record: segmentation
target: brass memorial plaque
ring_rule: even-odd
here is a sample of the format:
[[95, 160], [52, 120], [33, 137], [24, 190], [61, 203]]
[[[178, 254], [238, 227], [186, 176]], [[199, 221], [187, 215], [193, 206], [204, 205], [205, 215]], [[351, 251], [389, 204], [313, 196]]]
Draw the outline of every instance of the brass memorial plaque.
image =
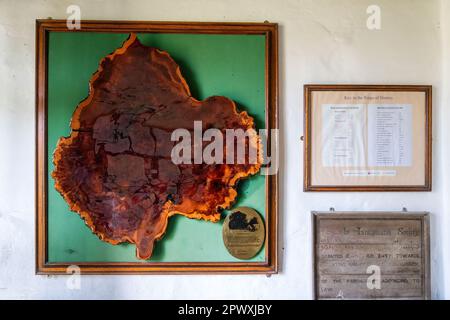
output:
[[256, 255], [260, 251], [265, 239], [265, 226], [260, 214], [253, 209], [246, 207], [238, 207], [231, 212], [226, 218], [223, 225], [223, 239], [225, 246], [231, 255], [239, 259], [250, 259]]
[[428, 213], [396, 213], [388, 212], [342, 213], [333, 212], [325, 213], [313, 212], [314, 222], [314, 293], [316, 299], [430, 299], [429, 252], [429, 218]]

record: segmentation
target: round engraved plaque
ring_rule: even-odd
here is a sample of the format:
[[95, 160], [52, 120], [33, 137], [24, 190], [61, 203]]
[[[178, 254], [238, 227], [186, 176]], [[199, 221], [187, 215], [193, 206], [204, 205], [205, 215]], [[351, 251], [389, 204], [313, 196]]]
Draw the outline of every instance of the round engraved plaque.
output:
[[238, 207], [231, 212], [226, 218], [223, 225], [223, 239], [225, 246], [231, 255], [239, 259], [250, 259], [258, 253], [264, 243], [265, 237], [265, 226], [261, 216], [254, 209], [246, 207]]

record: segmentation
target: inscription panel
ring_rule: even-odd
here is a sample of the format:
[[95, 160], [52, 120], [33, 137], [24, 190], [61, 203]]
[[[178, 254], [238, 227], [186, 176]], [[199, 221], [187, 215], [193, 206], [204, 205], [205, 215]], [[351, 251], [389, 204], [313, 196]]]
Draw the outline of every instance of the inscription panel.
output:
[[377, 212], [355, 213], [318, 213], [314, 212], [314, 245], [315, 299], [428, 299], [430, 294], [429, 281], [429, 226], [427, 213], [381, 213]]

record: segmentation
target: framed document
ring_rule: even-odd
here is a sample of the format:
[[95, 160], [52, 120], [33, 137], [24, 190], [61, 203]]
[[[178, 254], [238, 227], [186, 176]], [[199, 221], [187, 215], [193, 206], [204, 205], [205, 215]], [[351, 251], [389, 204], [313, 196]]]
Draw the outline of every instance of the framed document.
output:
[[424, 212], [415, 213], [383, 212], [313, 212], [314, 238], [314, 293], [315, 299], [430, 299], [429, 214]]
[[304, 85], [304, 107], [305, 111], [304, 124], [304, 191], [431, 191], [432, 151], [432, 86], [356, 85]]
[[[68, 29], [66, 20], [37, 20], [36, 28], [36, 273], [41, 274], [67, 274], [76, 266], [82, 274], [243, 273], [277, 273], [277, 174], [264, 175], [254, 170], [238, 183], [236, 179], [220, 180], [210, 178], [221, 168], [219, 164], [210, 171], [201, 163], [196, 163], [195, 171], [189, 164], [177, 165], [171, 156], [170, 132], [180, 128], [189, 134], [202, 118], [209, 128], [242, 121], [229, 121], [224, 118], [244, 117], [258, 132], [277, 128], [278, 62], [277, 23], [223, 23], [116, 21], [81, 21], [80, 29]], [[237, 207], [251, 207], [262, 216], [264, 242], [252, 256], [239, 259], [228, 253], [222, 238], [222, 223], [232, 204]], [[229, 188], [224, 197], [218, 194], [224, 188]], [[186, 107], [187, 112], [173, 112]], [[228, 175], [238, 176], [230, 169]], [[209, 109], [202, 108], [207, 102]]]

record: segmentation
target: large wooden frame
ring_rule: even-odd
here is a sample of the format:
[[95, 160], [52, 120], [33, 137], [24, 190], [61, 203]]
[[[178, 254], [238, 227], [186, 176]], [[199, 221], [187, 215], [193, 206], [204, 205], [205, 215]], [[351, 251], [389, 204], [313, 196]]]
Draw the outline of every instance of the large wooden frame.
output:
[[[421, 234], [420, 240], [421, 246], [421, 253], [420, 262], [422, 271], [420, 275], [421, 279], [421, 291], [420, 295], [413, 295], [400, 297], [396, 296], [394, 290], [390, 291], [384, 287], [386, 293], [374, 299], [391, 299], [414, 300], [421, 299], [426, 300], [431, 299], [430, 238], [430, 216], [428, 212], [347, 212], [340, 212], [330, 211], [328, 212], [312, 212], [313, 238], [313, 289], [314, 299], [323, 299], [328, 300], [332, 298], [324, 298], [320, 291], [320, 285], [319, 280], [321, 275], [330, 276], [330, 274], [321, 271], [319, 267], [319, 262], [321, 258], [320, 240], [321, 224], [325, 221], [339, 225], [340, 221], [352, 221], [355, 225], [369, 221], [378, 223], [389, 222], [398, 222], [399, 226], [402, 223], [415, 222], [420, 224]], [[344, 249], [341, 253], [345, 256], [344, 252], [349, 252], [353, 253], [358, 250], [354, 248], [352, 249]], [[353, 296], [347, 297], [350, 299], [358, 299], [357, 292], [352, 292]], [[412, 276], [407, 271], [396, 275]], [[347, 286], [344, 281], [336, 286]], [[350, 258], [350, 262], [355, 262], [357, 258]], [[344, 247], [353, 244], [346, 242]], [[353, 274], [353, 270], [351, 276], [358, 276], [361, 274]], [[371, 243], [368, 239], [364, 244]], [[384, 271], [382, 271], [380, 276], [384, 276]], [[367, 299], [367, 297], [360, 297], [360, 299]], [[368, 277], [371, 274], [363, 274]], [[338, 246], [335, 240], [334, 245]], [[341, 277], [346, 276], [341, 273]]]
[[[36, 274], [66, 274], [68, 266], [75, 263], [48, 263], [47, 240], [47, 151], [47, 58], [48, 36], [49, 32], [91, 32], [126, 33], [130, 32], [153, 33], [183, 33], [206, 34], [255, 34], [264, 35], [266, 40], [265, 76], [266, 98], [266, 129], [273, 129], [278, 128], [278, 26], [274, 23], [233, 23], [167, 22], [119, 21], [81, 21], [81, 30], [68, 30], [65, 20], [36, 20], [36, 27]], [[278, 175], [267, 176], [266, 183], [266, 250], [264, 262], [166, 262], [162, 263], [158, 262], [137, 263], [133, 262], [119, 263], [88, 263], [84, 262], [76, 263], [80, 268], [82, 274], [115, 274], [216, 273], [255, 273], [272, 274], [278, 272], [277, 254], [278, 200]]]
[[[421, 85], [304, 85], [304, 134], [303, 138], [304, 144], [304, 191], [354, 191], [358, 192], [373, 191], [431, 191], [432, 185], [432, 87]], [[391, 184], [387, 185], [364, 185], [320, 184], [314, 183], [312, 171], [313, 161], [313, 153], [312, 144], [314, 132], [312, 119], [313, 117], [313, 93], [332, 92], [380, 92], [405, 93], [424, 93], [425, 97], [425, 102], [423, 118], [424, 122], [423, 141], [424, 139], [423, 158], [424, 165], [422, 171], [424, 178], [424, 184], [404, 185], [395, 185]]]

